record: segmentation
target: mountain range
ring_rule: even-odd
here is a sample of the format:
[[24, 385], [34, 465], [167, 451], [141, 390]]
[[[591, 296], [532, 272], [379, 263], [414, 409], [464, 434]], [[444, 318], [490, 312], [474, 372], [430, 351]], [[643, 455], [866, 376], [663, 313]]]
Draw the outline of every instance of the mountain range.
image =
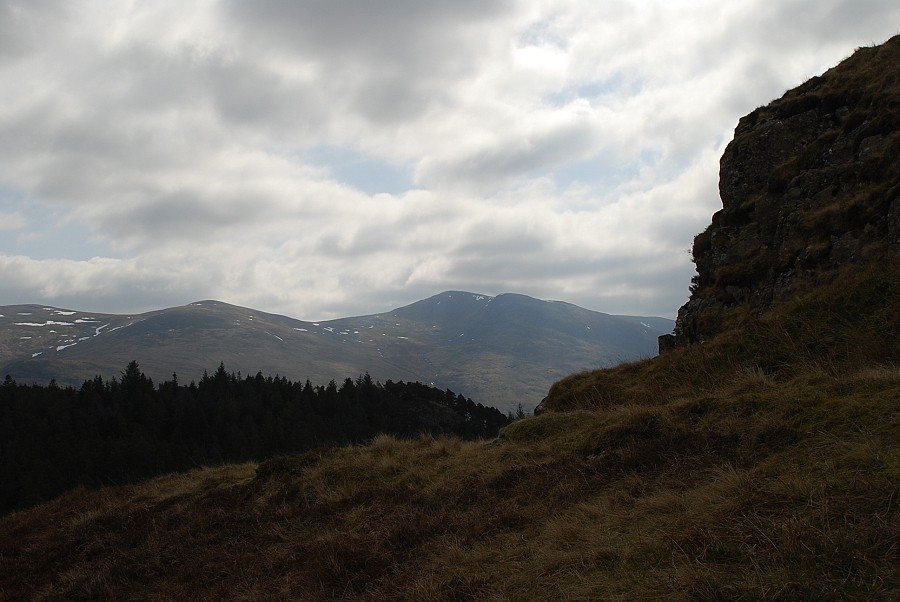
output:
[[223, 363], [229, 371], [309, 379], [316, 385], [368, 373], [375, 379], [417, 381], [454, 391], [503, 410], [535, 407], [553, 382], [573, 371], [602, 367], [656, 355], [658, 335], [671, 332], [675, 322], [666, 318], [607, 315], [559, 301], [544, 301], [513, 293], [490, 296], [451, 290], [385, 313], [315, 322], [305, 321], [211, 300], [134, 315], [101, 314], [37, 305], [0, 306], [0, 375], [8, 374], [18, 381], [79, 386], [86, 378], [117, 376], [130, 361], [136, 360], [145, 374], [158, 382], [176, 375], [186, 383]]

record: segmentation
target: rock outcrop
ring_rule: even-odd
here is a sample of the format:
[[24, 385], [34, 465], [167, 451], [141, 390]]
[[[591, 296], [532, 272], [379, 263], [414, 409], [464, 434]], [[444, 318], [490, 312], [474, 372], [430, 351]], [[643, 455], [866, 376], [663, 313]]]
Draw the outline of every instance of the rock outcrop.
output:
[[693, 240], [693, 257], [697, 268], [688, 302], [679, 310], [674, 338], [661, 342], [661, 348], [705, 341], [733, 325], [736, 318], [759, 313], [807, 288], [824, 282], [849, 265], [879, 260], [900, 247], [900, 35], [879, 46], [860, 48], [844, 62], [742, 118], [720, 162], [720, 194], [724, 208], [713, 215], [711, 225]]

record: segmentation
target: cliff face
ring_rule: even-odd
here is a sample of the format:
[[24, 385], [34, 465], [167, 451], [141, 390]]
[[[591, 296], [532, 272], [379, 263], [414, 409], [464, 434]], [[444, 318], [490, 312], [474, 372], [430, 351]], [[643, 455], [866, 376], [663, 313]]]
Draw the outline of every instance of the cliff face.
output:
[[694, 239], [693, 256], [697, 269], [689, 301], [679, 310], [674, 339], [661, 339], [661, 347], [702, 342], [729, 328], [737, 318], [758, 313], [806, 288], [826, 282], [838, 272], [856, 264], [884, 260], [891, 251], [900, 249], [900, 35], [880, 46], [860, 49], [844, 62], [742, 118], [720, 162], [720, 194], [724, 208], [713, 215], [711, 225]]

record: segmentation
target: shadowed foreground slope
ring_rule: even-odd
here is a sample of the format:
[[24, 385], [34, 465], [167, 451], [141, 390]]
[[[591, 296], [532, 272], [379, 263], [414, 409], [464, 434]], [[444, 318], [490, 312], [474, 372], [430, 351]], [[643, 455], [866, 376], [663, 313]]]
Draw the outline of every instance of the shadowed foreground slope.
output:
[[[0, 596], [8, 599], [459, 600], [895, 600], [900, 598], [900, 253], [895, 236], [900, 197], [882, 184], [899, 173], [900, 128], [889, 102], [869, 150], [894, 168], [846, 175], [847, 186], [877, 188], [875, 211], [866, 211], [864, 196], [836, 194], [827, 204], [827, 225], [850, 233], [789, 261], [752, 250], [754, 222], [766, 231], [752, 209], [766, 203], [778, 208], [780, 195], [797, 187], [781, 180], [741, 211], [749, 229], [735, 248], [725, 238], [736, 224], [717, 224], [699, 237], [699, 276], [687, 316], [680, 315], [679, 346], [655, 359], [568, 377], [553, 386], [538, 416], [515, 421], [490, 443], [426, 437], [406, 442], [381, 435], [370, 444], [248, 465], [208, 469], [130, 487], [71, 492], [50, 503], [0, 519]], [[900, 84], [899, 36], [879, 49], [863, 49], [819, 83], [829, 89], [836, 79], [891, 70], [881, 89], [891, 95]], [[807, 169], [789, 154], [766, 158], [769, 171]], [[720, 261], [727, 249], [754, 271], [741, 280]], [[791, 105], [809, 119], [830, 118], [821, 101]], [[809, 225], [794, 198], [788, 223]], [[845, 163], [850, 171], [867, 165], [871, 153]], [[791, 151], [804, 157], [809, 145], [798, 138]], [[771, 288], [772, 275], [798, 275]], [[845, 127], [866, 128], [865, 116]], [[776, 111], [771, 120], [791, 118]]]

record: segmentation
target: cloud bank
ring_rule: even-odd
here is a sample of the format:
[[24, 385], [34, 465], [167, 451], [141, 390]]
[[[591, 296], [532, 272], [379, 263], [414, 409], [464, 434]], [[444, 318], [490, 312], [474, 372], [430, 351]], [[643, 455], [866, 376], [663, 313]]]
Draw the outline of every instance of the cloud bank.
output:
[[127, 2], [99, 0], [81, 2], [0, 0], [0, 303], [37, 302], [97, 311], [134, 312], [211, 298], [313, 320], [381, 311], [451, 288], [487, 293], [518, 292], [613, 313], [672, 316], [685, 299], [693, 269], [687, 249], [717, 207], [717, 161], [739, 117], [837, 63], [857, 46], [880, 42], [898, 32], [900, 6], [881, 0], [697, 1], [478, 0], [286, 1]]

